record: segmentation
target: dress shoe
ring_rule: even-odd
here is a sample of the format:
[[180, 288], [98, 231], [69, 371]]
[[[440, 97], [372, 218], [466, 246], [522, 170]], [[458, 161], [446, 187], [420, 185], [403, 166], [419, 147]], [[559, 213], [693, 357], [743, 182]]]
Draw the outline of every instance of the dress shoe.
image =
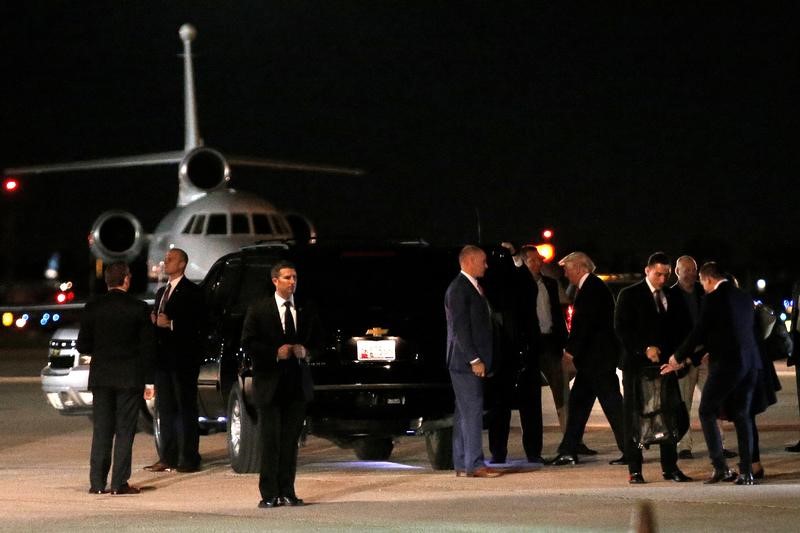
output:
[[679, 469], [676, 469], [669, 473], [662, 471], [663, 478], [666, 480], [671, 480], [677, 482], [689, 482], [694, 480], [691, 477], [687, 476]]
[[681, 450], [678, 454], [678, 458], [681, 459], [695, 459], [691, 450]]
[[194, 465], [192, 466], [178, 466], [175, 470], [180, 473], [190, 473], [197, 472], [201, 470], [199, 466], [200, 465]]
[[493, 478], [501, 476], [503, 472], [487, 467], [479, 467], [471, 472], [466, 472], [466, 477], [487, 478]]
[[745, 474], [739, 474], [734, 483], [737, 485], [755, 485], [756, 483], [753, 473], [749, 473]]
[[127, 484], [117, 489], [113, 489], [111, 492], [112, 495], [129, 495], [140, 494], [141, 489]]
[[628, 465], [628, 461], [626, 459], [624, 455], [619, 458], [608, 462], [611, 465]]
[[577, 454], [582, 455], [597, 455], [598, 453], [597, 451], [589, 448], [583, 443], [580, 443], [577, 448]]
[[284, 506], [305, 506], [304, 500], [300, 499], [295, 496], [283, 496], [278, 498]]
[[763, 480], [765, 477], [765, 472], [763, 468], [756, 472], [753, 472], [753, 478], [757, 480]]
[[638, 472], [634, 473], [629, 474], [629, 481], [628, 479], [629, 484], [645, 484], [646, 482], [644, 479], [642, 474]]
[[790, 452], [796, 453], [800, 453], [800, 442], [799, 440], [797, 444], [785, 447], [785, 451]]
[[551, 465], [558, 466], [571, 465], [575, 465], [579, 463], [578, 456], [571, 454], [560, 454], [550, 462]]
[[724, 457], [727, 458], [734, 458], [738, 456], [737, 452], [723, 448], [722, 452]]
[[157, 462], [151, 465], [146, 466], [142, 469], [149, 471], [154, 472], [171, 472], [175, 468], [161, 461], [157, 461]]
[[100, 495], [101, 494], [108, 494], [110, 491], [107, 489], [100, 489], [90, 488], [88, 492], [90, 494]]
[[729, 468], [721, 469], [714, 468], [714, 469], [710, 478], [703, 483], [706, 484], [712, 484], [720, 482], [720, 481], [731, 482], [737, 479], [737, 473]]
[[272, 508], [282, 506], [283, 504], [282, 498], [277, 497], [274, 497], [261, 500], [258, 505], [258, 508]]

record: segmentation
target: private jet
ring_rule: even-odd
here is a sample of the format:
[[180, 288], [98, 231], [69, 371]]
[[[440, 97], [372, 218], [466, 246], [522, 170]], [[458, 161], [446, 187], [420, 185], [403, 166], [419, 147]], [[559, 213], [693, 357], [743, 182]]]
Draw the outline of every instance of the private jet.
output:
[[231, 167], [258, 167], [275, 170], [288, 170], [360, 176], [364, 172], [358, 169], [231, 155], [205, 146], [199, 132], [195, 99], [195, 87], [191, 45], [198, 33], [190, 23], [179, 28], [179, 37], [183, 44], [185, 134], [184, 149], [159, 153], [4, 169], [4, 175], [16, 177], [57, 172], [94, 170], [155, 165], [177, 164], [179, 187], [176, 207], [166, 214], [151, 234], [146, 233], [137, 217], [128, 212], [114, 209], [100, 214], [93, 224], [88, 237], [90, 250], [95, 257], [104, 262], [121, 260], [132, 261], [148, 248], [147, 269], [151, 290], [155, 287], [161, 274], [163, 257], [168, 250], [177, 247], [185, 250], [191, 259], [185, 274], [192, 280], [201, 280], [216, 259], [243, 246], [266, 240], [280, 241], [315, 242], [317, 235], [314, 225], [307, 217], [299, 213], [283, 212], [255, 194], [236, 190], [228, 186], [231, 176]]

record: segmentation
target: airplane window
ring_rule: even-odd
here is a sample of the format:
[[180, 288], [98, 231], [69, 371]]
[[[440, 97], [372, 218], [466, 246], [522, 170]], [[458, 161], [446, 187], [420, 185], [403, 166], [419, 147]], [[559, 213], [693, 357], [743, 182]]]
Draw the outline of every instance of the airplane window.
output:
[[205, 223], [206, 216], [203, 214], [197, 215], [192, 229], [192, 234], [202, 234]]
[[272, 226], [269, 219], [266, 214], [259, 213], [255, 213], [252, 215], [254, 230], [254, 234], [265, 235], [270, 235], [274, 233]]
[[208, 225], [206, 229], [206, 234], [213, 235], [225, 235], [228, 233], [227, 222], [227, 218], [226, 214], [217, 213], [209, 215]]
[[284, 219], [280, 217], [272, 215], [270, 217], [272, 221], [273, 227], [277, 228], [280, 233], [290, 234], [291, 230], [288, 226]]
[[232, 227], [232, 234], [251, 234], [250, 226], [247, 214], [243, 213], [234, 213], [231, 215]]
[[184, 234], [190, 234], [193, 223], [195, 219], [196, 215], [192, 215], [185, 226], [182, 232]]

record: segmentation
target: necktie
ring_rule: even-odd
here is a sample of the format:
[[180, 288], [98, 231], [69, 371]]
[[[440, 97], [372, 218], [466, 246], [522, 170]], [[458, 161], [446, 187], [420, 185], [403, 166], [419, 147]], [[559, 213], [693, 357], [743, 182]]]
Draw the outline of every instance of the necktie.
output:
[[169, 298], [171, 291], [172, 286], [169, 282], [166, 287], [159, 303], [158, 314], [163, 313], [165, 305]]
[[666, 311], [662, 298], [662, 294], [661, 290], [655, 290], [653, 293], [655, 298], [658, 314], [663, 313]]
[[285, 309], [284, 322], [284, 329], [286, 340], [291, 343], [295, 342], [296, 336], [296, 330], [293, 315], [292, 317], [291, 309], [292, 305], [290, 301], [286, 301], [284, 304]]

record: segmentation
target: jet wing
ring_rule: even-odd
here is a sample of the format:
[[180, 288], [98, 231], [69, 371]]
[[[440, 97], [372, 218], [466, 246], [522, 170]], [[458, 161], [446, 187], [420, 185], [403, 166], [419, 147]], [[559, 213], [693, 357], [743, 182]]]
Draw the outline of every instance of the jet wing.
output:
[[80, 161], [65, 163], [59, 163], [4, 169], [4, 175], [25, 175], [68, 171], [91, 170], [167, 164], [178, 164], [187, 153], [183, 150], [158, 153], [141, 155]]
[[267, 168], [278, 170], [290, 170], [348, 175], [359, 176], [364, 174], [364, 170], [360, 169], [334, 166], [301, 163], [272, 159], [266, 159], [235, 155], [226, 155], [225, 158], [230, 165]]

